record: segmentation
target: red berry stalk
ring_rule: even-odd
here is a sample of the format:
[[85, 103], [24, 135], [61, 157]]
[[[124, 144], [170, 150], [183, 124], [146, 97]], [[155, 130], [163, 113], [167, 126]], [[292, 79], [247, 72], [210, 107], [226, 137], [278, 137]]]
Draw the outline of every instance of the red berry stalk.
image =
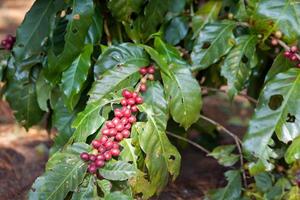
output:
[[14, 42], [15, 44], [16, 39], [15, 37], [9, 34], [8, 34], [5, 39], [1, 41], [1, 46], [6, 50], [10, 50], [13, 48]]
[[123, 106], [120, 108], [116, 108], [114, 111], [114, 118], [111, 120], [106, 122], [102, 129], [100, 138], [92, 140], [93, 153], [82, 152], [80, 156], [83, 161], [89, 162], [88, 169], [89, 173], [93, 174], [97, 174], [97, 169], [104, 167], [106, 162], [110, 160], [114, 157], [116, 158], [120, 155], [121, 151], [119, 143], [125, 138], [129, 138], [131, 133], [131, 128], [133, 124], [137, 121], [136, 116], [138, 110], [137, 105], [142, 104], [144, 99], [139, 95], [139, 92], [145, 92], [147, 89], [147, 85], [146, 87], [147, 80], [154, 80], [155, 69], [152, 65], [148, 67], [144, 67], [140, 69], [140, 73], [142, 77], [135, 91], [130, 91], [125, 88], [122, 92], [123, 99], [119, 103]]

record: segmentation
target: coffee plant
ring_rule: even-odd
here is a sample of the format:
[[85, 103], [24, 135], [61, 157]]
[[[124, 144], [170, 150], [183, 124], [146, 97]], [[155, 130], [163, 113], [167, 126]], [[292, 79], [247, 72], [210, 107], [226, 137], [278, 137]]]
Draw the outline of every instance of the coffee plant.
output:
[[[218, 131], [232, 137], [233, 144], [217, 146], [210, 151], [199, 147], [228, 170], [225, 174], [227, 186], [207, 192], [206, 198], [211, 200], [260, 199], [276, 200], [280, 199], [295, 200], [300, 198], [300, 68], [300, 57], [298, 46], [300, 35], [300, 1], [293, 0], [151, 0], [36, 0], [18, 29], [15, 38], [10, 35], [1, 42], [3, 52], [11, 51], [6, 63], [0, 67], [0, 77], [4, 83], [1, 96], [9, 102], [19, 123], [26, 128], [43, 123], [48, 130], [55, 128], [57, 133], [54, 139], [45, 173], [36, 179], [28, 195], [29, 199], [53, 200], [72, 199], [103, 199], [107, 200], [146, 199], [159, 194], [168, 183], [175, 180], [180, 171], [181, 155], [168, 136], [189, 141], [183, 136], [197, 125], [205, 129], [208, 125]], [[203, 90], [208, 91], [207, 96], [214, 91], [224, 92], [220, 87], [227, 84], [229, 100], [241, 95], [246, 97], [255, 109], [247, 132], [242, 140], [219, 123], [201, 114]]]

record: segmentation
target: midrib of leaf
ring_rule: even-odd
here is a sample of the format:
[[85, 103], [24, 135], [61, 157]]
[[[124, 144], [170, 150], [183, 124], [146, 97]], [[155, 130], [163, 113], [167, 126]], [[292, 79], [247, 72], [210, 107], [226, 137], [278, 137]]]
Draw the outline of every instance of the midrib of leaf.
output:
[[[73, 172], [80, 168], [84, 165], [86, 164], [84, 163], [82, 163], [78, 162], [76, 166], [75, 164], [75, 168], [74, 166], [73, 168], [70, 172], [63, 180], [59, 185], [59, 187], [55, 187], [57, 188], [51, 193], [50, 194], [47, 199], [47, 200], [51, 199], [51, 198], [58, 190], [65, 182]], [[78, 165], [78, 169], [77, 167]]]
[[125, 144], [128, 148], [130, 152], [131, 156], [134, 161], [135, 168], [136, 166], [137, 168], [137, 163], [134, 155], [135, 155], [131, 148], [130, 144], [129, 146], [129, 141], [127, 140], [123, 140]]
[[212, 15], [212, 12], [213, 14], [215, 10], [217, 7], [217, 3], [219, 2], [216, 2], [211, 10], [205, 19], [202, 25], [201, 25], [199, 29], [201, 30], [208, 22]]
[[49, 2], [49, 3], [45, 10], [42, 14], [42, 18], [41, 16], [40, 18], [34, 27], [30, 35], [30, 38], [29, 36], [27, 42], [25, 42], [24, 46], [27, 46], [32, 38], [32, 37], [40, 25], [41, 22], [44, 18], [44, 16], [48, 11], [50, 7], [50, 5], [54, 2], [50, 1]]
[[208, 53], [206, 52], [210, 52], [209, 51], [212, 47], [215, 42], [221, 37], [224, 32], [232, 26], [235, 24], [231, 23], [228, 23], [230, 24], [227, 24], [225, 28], [220, 32], [216, 38], [212, 41], [210, 46], [206, 49], [205, 48], [205, 52], [203, 58], [205, 58]]

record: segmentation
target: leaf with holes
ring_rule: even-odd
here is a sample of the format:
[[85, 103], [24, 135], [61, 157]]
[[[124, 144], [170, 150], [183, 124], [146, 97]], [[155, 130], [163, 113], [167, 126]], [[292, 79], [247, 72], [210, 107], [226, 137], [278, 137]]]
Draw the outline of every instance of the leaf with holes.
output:
[[71, 200], [95, 200], [99, 199], [97, 192], [97, 188], [95, 184], [96, 181], [94, 176], [89, 176], [85, 178], [85, 179], [78, 189], [73, 192]]
[[208, 24], [202, 30], [197, 37], [191, 56], [192, 61], [195, 69], [204, 69], [213, 64], [217, 62], [222, 56], [226, 55], [229, 51], [234, 45], [235, 41], [234, 40], [233, 32], [232, 32], [236, 25], [233, 21], [223, 21], [221, 22], [216, 22]]
[[300, 135], [300, 125], [298, 121], [300, 118], [300, 110], [298, 106], [300, 102], [299, 94], [300, 86], [300, 70], [294, 68], [276, 75], [272, 80], [268, 81], [259, 98], [258, 106], [252, 119], [247, 133], [244, 139], [244, 143], [243, 145], [246, 151], [253, 153], [256, 157], [260, 158], [263, 163], [271, 157], [275, 156], [269, 145], [272, 141], [271, 140], [274, 131], [275, 132], [279, 140], [285, 143], [287, 143]]
[[288, 148], [285, 154], [285, 161], [289, 164], [290, 164], [300, 159], [300, 137], [296, 137], [298, 138], [294, 139], [292, 143]]
[[117, 67], [136, 66], [142, 67], [143, 66], [147, 66], [149, 63], [149, 58], [145, 51], [140, 47], [134, 44], [128, 43], [123, 43], [123, 44], [112, 46], [105, 50], [99, 57], [94, 67], [95, 78], [101, 77], [102, 73], [106, 71]]
[[229, 97], [233, 97], [240, 91], [245, 87], [246, 82], [249, 78], [251, 74], [251, 69], [255, 67], [258, 61], [257, 56], [255, 52], [256, 51], [257, 37], [256, 35], [248, 35], [237, 38], [237, 44], [230, 52], [226, 57], [224, 63], [222, 67], [221, 74], [227, 79], [227, 83], [229, 88]]
[[[48, 167], [46, 171], [43, 175], [36, 179], [29, 193], [29, 200], [50, 200], [64, 199], [69, 191], [74, 191], [77, 187], [83, 180], [87, 169], [87, 165], [81, 160], [80, 155], [81, 152], [90, 150], [87, 144], [75, 144], [69, 147], [66, 151], [61, 153], [59, 151], [59, 156], [54, 156], [52, 159], [52, 165]], [[79, 152], [76, 150], [78, 145], [82, 146], [80, 147], [81, 151]], [[72, 149], [75, 148], [75, 150]]]
[[114, 18], [115, 17], [117, 20], [122, 21], [128, 21], [132, 13], [138, 13], [140, 10], [144, 2], [143, 0], [110, 0], [108, 3], [108, 7], [110, 10]]
[[94, 11], [94, 6], [93, 1], [87, 0], [72, 0], [72, 13], [69, 20], [66, 31], [65, 38], [65, 43], [63, 51], [60, 54], [56, 55], [53, 49], [49, 49], [48, 54], [48, 65], [46, 69], [46, 77], [52, 82], [56, 83], [60, 77], [60, 73], [66, 70], [76, 58], [80, 53], [84, 47], [84, 42], [90, 26], [92, 22], [92, 18]]
[[79, 100], [82, 89], [83, 91], [83, 86], [87, 78], [89, 70], [91, 63], [90, 58], [93, 50], [93, 46], [91, 45], [86, 45], [83, 49], [81, 54], [74, 60], [69, 68], [65, 71], [62, 74], [61, 84], [61, 88], [64, 94], [64, 98], [65, 104], [69, 109], [69, 110], [73, 110]]
[[99, 170], [100, 175], [109, 180], [119, 181], [126, 180], [136, 175], [136, 170], [134, 166], [124, 161], [118, 161], [116, 162], [110, 162], [105, 165], [106, 166], [100, 169]]
[[128, 162], [132, 162], [135, 167], [137, 168], [137, 159], [138, 159], [136, 154], [135, 152], [135, 148], [132, 144], [132, 139], [123, 139], [120, 143], [120, 144], [123, 148], [121, 152], [120, 157], [121, 159]]

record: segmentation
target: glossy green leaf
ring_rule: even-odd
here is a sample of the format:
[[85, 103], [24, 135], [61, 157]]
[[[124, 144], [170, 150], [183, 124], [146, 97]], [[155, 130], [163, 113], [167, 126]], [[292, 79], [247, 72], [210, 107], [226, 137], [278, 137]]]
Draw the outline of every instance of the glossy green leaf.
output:
[[110, 0], [107, 5], [111, 12], [114, 18], [115, 17], [117, 20], [122, 21], [127, 21], [129, 20], [132, 13], [139, 13], [140, 9], [144, 2], [143, 0]]
[[56, 13], [63, 7], [63, 1], [62, 3], [57, 0], [47, 1], [49, 0], [37, 0], [35, 2], [30, 10], [26, 15], [24, 20], [20, 26], [17, 30], [16, 43], [13, 50], [14, 54], [17, 64], [28, 61], [35, 58], [35, 57], [39, 57], [41, 52], [43, 51], [43, 47], [44, 43], [48, 36], [50, 32], [50, 28], [51, 18], [55, 17]]
[[66, 106], [70, 109], [68, 110], [73, 110], [77, 103], [78, 103], [82, 89], [83, 89], [83, 85], [87, 78], [89, 70], [91, 63], [90, 58], [93, 50], [93, 46], [91, 45], [86, 45], [83, 49], [81, 54], [73, 61], [71, 65], [67, 70], [62, 73], [62, 77], [61, 82], [62, 82], [61, 87], [63, 91], [64, 95], [64, 99]]
[[218, 22], [207, 24], [199, 34], [197, 37], [191, 56], [192, 61], [195, 69], [202, 70], [215, 63], [223, 56], [226, 55], [233, 46], [235, 42], [234, 39], [233, 32], [232, 32], [236, 25], [233, 21], [223, 21], [222, 22]]
[[90, 176], [88, 177], [87, 177], [77, 190], [76, 190], [73, 192], [71, 200], [100, 200], [100, 198], [97, 193], [97, 188], [95, 183], [96, 181], [94, 176]]
[[278, 54], [274, 60], [272, 65], [266, 76], [265, 81], [266, 82], [267, 82], [272, 79], [278, 74], [282, 72], [286, 71], [294, 66], [295, 64], [284, 56], [282, 51], [280, 54]]
[[105, 196], [104, 200], [132, 200], [134, 199], [130, 197], [125, 194], [124, 194], [121, 192], [116, 191], [118, 192], [113, 192]]
[[101, 189], [104, 194], [105, 195], [109, 194], [111, 190], [112, 186], [111, 182], [105, 179], [101, 179], [103, 180], [97, 180], [97, 183], [98, 185]]
[[206, 24], [214, 22], [218, 17], [218, 15], [222, 6], [222, 1], [218, 0], [212, 0], [214, 1], [209, 1], [200, 7], [192, 18], [193, 37], [194, 38], [199, 35], [200, 32]]
[[[168, 63], [173, 63], [171, 62], [180, 63], [184, 64], [186, 62], [184, 61], [183, 61], [180, 55], [180, 51], [175, 47], [171, 45], [164, 42], [163, 41], [161, 38], [157, 37], [155, 37], [154, 42], [154, 47], [155, 49], [158, 53], [163, 55], [162, 59]], [[149, 54], [149, 51], [148, 52]]]
[[50, 83], [48, 82], [44, 76], [43, 72], [42, 71], [39, 75], [38, 79], [36, 83], [36, 87], [37, 99], [38, 104], [41, 110], [48, 112], [49, 111], [48, 106], [48, 101], [50, 98], [52, 87]]
[[272, 178], [268, 173], [264, 172], [262, 173], [260, 173], [254, 176], [256, 187], [261, 191], [265, 193], [266, 192], [271, 188], [273, 183]]
[[271, 0], [273, 1], [265, 0], [260, 0], [258, 4], [256, 9], [256, 13], [261, 21], [265, 20], [269, 22], [269, 25], [271, 20], [273, 25], [271, 29], [268, 29], [266, 34], [263, 35], [265, 39], [270, 36], [270, 34], [274, 32], [278, 29], [283, 32], [285, 37], [290, 40], [294, 40], [300, 36], [300, 3], [296, 0]]
[[[86, 173], [87, 167], [86, 163], [83, 162], [80, 157], [80, 152], [73, 151], [72, 148], [77, 148], [73, 146], [80, 145], [76, 144], [68, 149], [65, 153], [59, 153], [59, 156], [52, 157], [52, 165], [48, 169], [43, 175], [36, 179], [29, 193], [29, 200], [47, 200], [54, 199], [52, 200], [63, 199], [67, 195], [69, 191], [74, 191], [77, 187], [83, 180]], [[80, 144], [82, 149], [88, 151], [88, 145], [84, 144]]]
[[51, 48], [48, 52], [48, 61], [47, 72], [46, 77], [53, 82], [57, 82], [58, 78], [60, 77], [60, 73], [66, 70], [81, 52], [84, 47], [84, 42], [90, 26], [92, 23], [92, 18], [94, 11], [94, 6], [93, 1], [87, 0], [72, 0], [72, 13], [69, 20], [65, 36], [65, 41], [64, 50], [58, 55], [55, 54]]
[[227, 184], [224, 188], [215, 190], [215, 191], [209, 193], [208, 196], [210, 200], [240, 200], [242, 191], [241, 178], [240, 171], [235, 170], [231, 170], [226, 172], [225, 175], [228, 182]]
[[132, 190], [133, 190], [135, 194], [141, 194], [143, 199], [148, 199], [155, 194], [156, 187], [155, 185], [151, 185], [149, 181], [147, 179], [146, 174], [140, 171], [138, 171], [136, 176], [132, 178], [129, 181], [130, 186], [131, 184]]
[[96, 6], [94, 11], [94, 15], [92, 17], [92, 22], [89, 28], [87, 35], [85, 39], [85, 44], [97, 44], [101, 40], [103, 32], [103, 17], [101, 14], [101, 10]]
[[235, 145], [222, 145], [213, 149], [213, 150], [209, 155], [213, 157], [218, 160], [219, 164], [220, 164], [227, 167], [234, 165], [239, 159], [239, 155], [233, 154], [231, 153], [234, 151], [235, 147]]
[[94, 102], [100, 99], [101, 99], [112, 92], [115, 92], [123, 88], [124, 88], [135, 85], [138, 81], [140, 77], [140, 76], [138, 72], [140, 67], [138, 66], [133, 65], [129, 65], [129, 66], [116, 67], [112, 69], [107, 71], [95, 81], [89, 93], [90, 99], [89, 97], [89, 102]]
[[136, 170], [134, 166], [124, 161], [118, 161], [116, 162], [108, 162], [103, 168], [99, 169], [99, 173], [106, 179], [110, 180], [119, 181], [126, 180], [136, 175]]
[[187, 129], [194, 123], [199, 119], [201, 107], [202, 107], [201, 90], [199, 85], [196, 79], [192, 75], [188, 67], [182, 66], [173, 66], [170, 70], [171, 77], [165, 76], [167, 75], [162, 74], [165, 92], [167, 96], [168, 102], [169, 102], [170, 112], [174, 120], [186, 129]]
[[123, 148], [121, 152], [120, 157], [123, 161], [132, 162], [132, 163], [137, 169], [137, 158], [138, 158], [135, 152], [135, 148], [132, 144], [132, 140], [131, 138], [129, 139], [123, 139], [120, 143], [120, 144]]
[[294, 139], [292, 143], [288, 148], [285, 154], [285, 161], [289, 164], [290, 164], [300, 159], [300, 137], [296, 137], [298, 138]]
[[105, 50], [105, 52], [100, 55], [94, 67], [94, 71], [96, 78], [101, 75], [105, 71], [116, 67], [129, 66], [133, 65], [134, 66], [146, 66], [149, 64], [149, 60], [148, 56], [144, 50], [140, 47], [134, 44], [128, 43], [123, 43], [123, 44], [112, 46]]
[[237, 38], [237, 44], [230, 52], [226, 57], [224, 63], [222, 67], [221, 74], [227, 79], [227, 83], [229, 88], [229, 94], [232, 98], [234, 96], [245, 87], [246, 82], [249, 78], [251, 74], [251, 70], [255, 67], [258, 61], [257, 56], [255, 52], [256, 51], [257, 37], [256, 35], [245, 35]]
[[290, 141], [300, 135], [300, 127], [298, 121], [300, 118], [300, 111], [297, 105], [299, 105], [300, 75], [300, 70], [293, 68], [274, 77], [272, 80], [268, 81], [260, 96], [258, 105], [253, 118], [252, 119], [247, 133], [244, 139], [244, 146], [245, 150], [253, 154], [264, 162], [270, 158], [275, 156], [269, 145], [272, 142], [271, 137], [275, 131], [278, 139], [285, 143]]
[[173, 45], [177, 45], [186, 35], [188, 31], [188, 23], [187, 18], [183, 17], [174, 17], [167, 26], [165, 30], [164, 37], [167, 42]]

